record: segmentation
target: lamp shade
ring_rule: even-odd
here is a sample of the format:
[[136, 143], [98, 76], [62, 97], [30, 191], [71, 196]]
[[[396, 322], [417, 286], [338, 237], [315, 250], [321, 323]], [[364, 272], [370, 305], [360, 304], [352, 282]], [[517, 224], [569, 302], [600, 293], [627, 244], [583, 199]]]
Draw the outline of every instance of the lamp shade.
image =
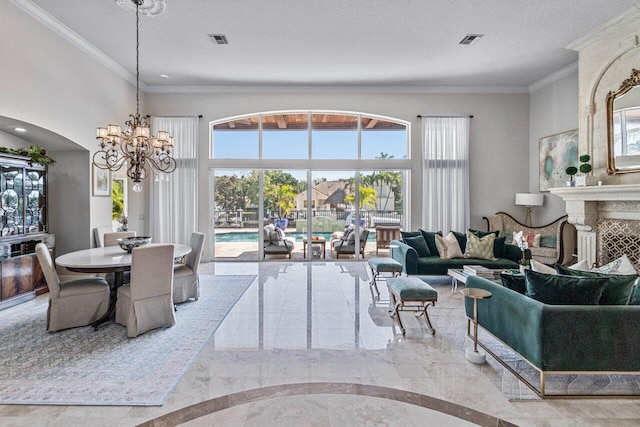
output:
[[540, 193], [533, 194], [531, 193], [516, 193], [515, 200], [515, 205], [528, 206], [542, 206], [544, 201], [544, 195]]

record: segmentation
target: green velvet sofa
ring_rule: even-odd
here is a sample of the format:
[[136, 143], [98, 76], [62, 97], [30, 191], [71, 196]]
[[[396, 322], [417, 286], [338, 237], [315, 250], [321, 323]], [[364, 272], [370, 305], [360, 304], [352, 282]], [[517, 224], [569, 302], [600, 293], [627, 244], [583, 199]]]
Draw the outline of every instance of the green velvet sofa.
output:
[[[479, 325], [528, 361], [540, 374], [540, 387], [536, 388], [498, 358], [495, 358], [541, 397], [573, 397], [566, 395], [545, 395], [545, 377], [552, 374], [611, 373], [640, 374], [640, 358], [637, 353], [640, 346], [640, 305], [548, 305], [489, 280], [477, 277], [469, 277], [465, 287], [485, 289], [493, 294], [489, 299], [478, 300], [478, 321]], [[466, 314], [469, 319], [473, 319], [473, 301], [467, 297], [465, 304]]]
[[392, 257], [403, 266], [403, 271], [408, 275], [446, 275], [448, 269], [460, 269], [465, 265], [481, 265], [491, 269], [519, 269], [518, 261], [522, 258], [522, 252], [518, 247], [513, 245], [504, 245], [504, 257], [493, 260], [470, 258], [465, 258], [443, 259], [436, 255], [424, 257], [419, 257], [417, 251], [412, 247], [398, 240], [392, 240], [390, 244]]

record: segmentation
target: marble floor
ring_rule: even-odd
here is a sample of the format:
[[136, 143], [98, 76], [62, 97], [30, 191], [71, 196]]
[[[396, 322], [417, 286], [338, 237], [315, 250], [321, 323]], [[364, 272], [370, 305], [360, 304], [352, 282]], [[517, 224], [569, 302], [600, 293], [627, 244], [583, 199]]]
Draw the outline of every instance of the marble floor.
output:
[[[640, 426], [640, 400], [605, 399], [595, 400], [509, 401], [482, 372], [482, 367], [467, 362], [462, 351], [441, 334], [431, 335], [422, 320], [410, 313], [402, 314], [408, 334], [403, 338], [394, 322], [386, 315], [386, 303], [372, 301], [366, 262], [295, 262], [274, 261], [259, 263], [209, 263], [201, 266], [201, 274], [229, 275], [254, 274], [258, 277], [232, 310], [162, 407], [0, 405], [0, 426], [130, 426], [136, 425], [237, 426], [354, 426], [358, 425], [445, 426], [490, 425], [553, 426]], [[443, 281], [436, 287], [440, 299], [449, 301], [429, 309], [432, 316], [445, 315], [452, 303], [463, 304], [462, 294], [452, 294], [448, 283]], [[46, 304], [46, 295], [0, 313], [0, 319], [27, 305]], [[384, 281], [380, 287], [383, 301], [387, 297]]]

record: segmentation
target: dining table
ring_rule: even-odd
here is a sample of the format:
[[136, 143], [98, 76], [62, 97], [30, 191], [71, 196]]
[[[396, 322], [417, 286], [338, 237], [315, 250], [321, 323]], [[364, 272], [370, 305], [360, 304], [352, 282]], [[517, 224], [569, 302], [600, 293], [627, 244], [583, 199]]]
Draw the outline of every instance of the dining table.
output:
[[[119, 287], [123, 285], [124, 272], [131, 270], [132, 254], [127, 252], [118, 246], [108, 246], [75, 251], [59, 256], [55, 260], [56, 265], [63, 267], [72, 272], [87, 273], [114, 273], [114, 280], [110, 285], [110, 295], [109, 308], [106, 314], [95, 322], [91, 325], [97, 330], [100, 325], [113, 317], [115, 313], [115, 309], [117, 298], [117, 291]], [[174, 261], [182, 258], [191, 252], [191, 246], [182, 244], [173, 244], [174, 248]], [[163, 244], [164, 243], [152, 243], [144, 246], [151, 246]]]

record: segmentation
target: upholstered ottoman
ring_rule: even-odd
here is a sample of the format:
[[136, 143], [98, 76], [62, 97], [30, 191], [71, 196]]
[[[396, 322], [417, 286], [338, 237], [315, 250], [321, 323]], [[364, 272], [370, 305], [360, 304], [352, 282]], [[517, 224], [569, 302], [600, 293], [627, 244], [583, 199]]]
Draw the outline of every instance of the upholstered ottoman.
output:
[[[377, 279], [381, 278], [383, 273], [390, 273], [392, 278], [398, 276], [404, 271], [402, 265], [397, 261], [391, 258], [372, 258], [368, 260], [368, 264], [372, 272], [372, 279], [370, 283], [370, 289], [374, 289], [377, 295], [374, 299], [380, 300], [380, 293], [377, 284]], [[372, 295], [373, 297], [373, 290]]]
[[400, 317], [399, 311], [416, 311], [418, 316], [424, 314], [427, 325], [432, 334], [435, 335], [435, 331], [428, 316], [427, 309], [430, 305], [435, 306], [438, 296], [436, 291], [428, 284], [417, 277], [401, 277], [391, 278], [387, 280], [387, 284], [393, 309], [390, 311], [390, 315], [396, 319], [404, 336], [407, 334]]

